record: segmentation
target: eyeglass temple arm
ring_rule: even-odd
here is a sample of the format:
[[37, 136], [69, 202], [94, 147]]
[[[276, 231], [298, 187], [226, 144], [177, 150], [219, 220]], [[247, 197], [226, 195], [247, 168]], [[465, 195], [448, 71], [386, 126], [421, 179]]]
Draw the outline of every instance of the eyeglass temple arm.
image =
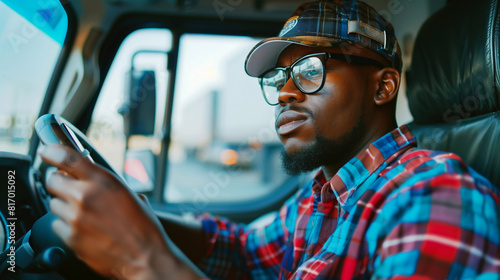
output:
[[364, 64], [375, 65], [382, 69], [388, 67], [382, 63], [376, 60], [364, 57], [354, 55], [335, 53], [327, 53], [328, 58], [331, 58], [340, 60], [345, 61], [348, 63]]

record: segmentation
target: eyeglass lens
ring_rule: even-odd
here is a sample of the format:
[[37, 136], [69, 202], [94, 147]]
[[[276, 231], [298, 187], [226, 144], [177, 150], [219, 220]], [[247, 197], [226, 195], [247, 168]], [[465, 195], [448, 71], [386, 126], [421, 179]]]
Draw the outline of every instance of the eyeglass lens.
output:
[[[322, 84], [324, 75], [323, 74], [324, 69], [322, 60], [317, 57], [307, 57], [295, 62], [291, 67], [291, 73], [292, 79], [298, 89], [305, 93], [312, 93], [318, 90]], [[260, 81], [263, 93], [266, 100], [269, 104], [274, 105], [278, 104], [279, 92], [288, 80], [287, 74], [285, 68], [277, 68], [271, 70], [264, 74]]]

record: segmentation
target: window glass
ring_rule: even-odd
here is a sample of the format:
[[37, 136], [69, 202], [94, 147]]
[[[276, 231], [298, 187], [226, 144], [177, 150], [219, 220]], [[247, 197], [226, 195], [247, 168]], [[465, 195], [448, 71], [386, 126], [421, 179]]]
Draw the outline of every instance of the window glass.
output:
[[0, 150], [27, 154], [34, 123], [40, 111], [40, 107], [65, 39], [68, 27], [68, 20], [66, 12], [59, 2], [55, 0], [36, 1], [32, 0], [1, 0], [0, 5], [0, 92], [2, 102], [0, 102]]
[[281, 146], [274, 130], [274, 108], [267, 105], [262, 96], [257, 79], [247, 76], [244, 70], [244, 61], [249, 51], [259, 40], [247, 37], [203, 35], [189, 34], [181, 37], [178, 69], [174, 102], [171, 145], [169, 151], [169, 164], [165, 198], [167, 202], [182, 202], [193, 206], [197, 210], [211, 202], [231, 202], [255, 199], [270, 193], [280, 187], [288, 178], [281, 170], [279, 156]]
[[127, 144], [127, 138], [124, 132], [124, 114], [126, 115], [129, 109], [140, 107], [134, 102], [141, 102], [144, 96], [143, 87], [139, 88], [139, 93], [131, 99], [130, 90], [138, 88], [131, 85], [131, 80], [136, 79], [145, 73], [153, 73], [155, 79], [148, 82], [145, 88], [156, 88], [156, 122], [152, 125], [154, 129], [153, 133], [148, 137], [132, 136], [127, 145], [133, 149], [137, 147], [146, 148], [155, 153], [159, 153], [159, 142], [157, 136], [162, 123], [164, 112], [168, 74], [166, 67], [166, 53], [171, 49], [172, 37], [170, 30], [149, 28], [138, 30], [132, 33], [123, 41], [111, 66], [96, 104], [89, 129], [88, 136], [97, 149], [110, 163], [118, 172], [123, 172], [125, 161], [125, 151]]
[[[266, 195], [283, 185], [290, 178], [282, 173], [278, 154], [282, 149], [274, 130], [274, 109], [266, 104], [261, 94], [257, 80], [246, 75], [243, 66], [246, 55], [258, 40], [248, 37], [187, 34], [181, 37], [173, 111], [167, 175], [164, 197], [170, 203], [192, 203], [198, 208], [212, 202], [230, 202], [253, 199]], [[166, 53], [171, 49], [172, 35], [168, 29], [141, 29], [130, 34], [123, 42], [111, 66], [96, 104], [88, 134], [91, 141], [116, 170], [124, 175], [132, 189], [139, 192], [147, 192], [153, 190], [155, 175], [155, 163], [160, 152], [161, 126], [164, 120], [168, 78]], [[155, 113], [156, 118], [153, 122], [140, 120], [137, 127], [130, 126], [132, 111], [145, 106], [144, 100], [148, 97], [150, 85], [154, 85]], [[153, 80], [140, 80], [153, 74]], [[143, 110], [140, 116], [151, 113]]]

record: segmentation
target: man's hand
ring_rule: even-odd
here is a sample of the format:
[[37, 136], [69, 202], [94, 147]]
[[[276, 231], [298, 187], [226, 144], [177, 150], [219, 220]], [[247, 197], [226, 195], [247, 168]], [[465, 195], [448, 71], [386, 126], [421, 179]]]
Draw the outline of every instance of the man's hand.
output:
[[194, 279], [198, 278], [191, 264], [187, 264], [161, 227], [151, 208], [134, 193], [122, 184], [121, 180], [106, 170], [92, 163], [73, 150], [60, 145], [50, 145], [40, 154], [43, 160], [58, 168], [59, 172], [54, 172], [47, 181], [47, 189], [54, 197], [50, 204], [51, 211], [60, 218], [53, 223], [53, 230], [76, 254], [82, 260], [93, 269], [104, 276], [120, 279], [176, 279]]

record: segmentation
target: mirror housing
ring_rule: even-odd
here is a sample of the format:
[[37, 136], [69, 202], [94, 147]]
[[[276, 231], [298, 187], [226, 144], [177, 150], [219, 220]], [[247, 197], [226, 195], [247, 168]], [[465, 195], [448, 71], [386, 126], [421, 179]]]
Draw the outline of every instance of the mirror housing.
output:
[[153, 135], [155, 130], [156, 104], [156, 85], [155, 72], [151, 70], [134, 70], [132, 69], [129, 74], [130, 85], [126, 103], [119, 108], [118, 112], [123, 116], [124, 122], [124, 131], [128, 139], [132, 135]]

